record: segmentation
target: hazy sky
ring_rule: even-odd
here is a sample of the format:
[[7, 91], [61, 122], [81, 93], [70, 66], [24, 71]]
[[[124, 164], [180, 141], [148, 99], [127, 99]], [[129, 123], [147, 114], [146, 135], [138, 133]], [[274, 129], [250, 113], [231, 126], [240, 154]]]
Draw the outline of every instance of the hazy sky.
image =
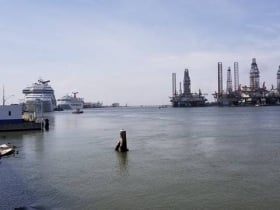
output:
[[267, 86], [276, 85], [276, 75], [280, 61], [280, 0], [274, 0], [164, 0], [50, 0], [46, 1], [32, 0], [0, 0], [0, 84], [5, 86], [7, 96], [14, 94], [7, 102], [12, 103], [18, 103], [23, 98], [22, 89], [41, 78], [51, 80], [50, 85], [54, 88], [57, 99], [76, 90], [87, 101], [101, 101], [108, 105], [114, 102], [131, 105], [168, 104], [171, 93], [171, 72], [177, 73], [177, 81], [182, 80], [184, 69], [189, 68], [192, 92], [198, 92], [199, 87], [205, 93], [209, 93], [208, 100], [213, 101], [212, 93], [217, 90], [217, 62], [223, 62], [225, 79], [227, 66], [233, 67], [234, 60], [239, 62], [240, 83], [249, 85], [249, 72], [252, 58], [256, 57], [260, 72], [261, 82], [266, 81]]

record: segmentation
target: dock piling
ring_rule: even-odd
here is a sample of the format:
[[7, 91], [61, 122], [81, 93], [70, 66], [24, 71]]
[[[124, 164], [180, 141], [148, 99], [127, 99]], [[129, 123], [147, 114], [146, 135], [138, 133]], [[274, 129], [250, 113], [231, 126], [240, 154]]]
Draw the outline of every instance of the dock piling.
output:
[[45, 130], [47, 130], [48, 132], [49, 128], [49, 120], [47, 119], [45, 119]]
[[127, 146], [126, 131], [122, 129], [121, 131], [120, 129], [120, 137], [118, 142], [115, 148], [116, 151], [123, 152], [127, 152], [128, 150]]

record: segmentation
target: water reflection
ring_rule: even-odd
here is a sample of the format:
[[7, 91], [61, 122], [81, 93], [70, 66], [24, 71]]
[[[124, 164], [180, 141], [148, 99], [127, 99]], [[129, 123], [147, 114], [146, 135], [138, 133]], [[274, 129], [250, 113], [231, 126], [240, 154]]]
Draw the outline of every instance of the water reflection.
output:
[[116, 152], [116, 155], [118, 159], [118, 167], [120, 171], [120, 175], [128, 175], [128, 153], [126, 152]]
[[17, 150], [22, 147], [22, 145], [23, 133], [21, 132], [2, 132], [0, 136], [0, 144], [10, 144], [14, 146], [16, 146]]
[[0, 138], [0, 142], [1, 141], [16, 140], [24, 138], [23, 137], [23, 132], [1, 132]]
[[44, 132], [40, 131], [19, 131], [17, 132], [11, 132], [1, 133], [0, 138], [0, 144], [5, 144], [10, 143], [10, 144], [15, 146], [16, 148], [16, 152], [21, 155], [20, 156], [28, 154], [28, 155], [33, 154], [37, 152], [40, 153], [37, 155], [41, 156], [42, 152], [44, 149], [44, 145], [42, 142], [44, 134]]

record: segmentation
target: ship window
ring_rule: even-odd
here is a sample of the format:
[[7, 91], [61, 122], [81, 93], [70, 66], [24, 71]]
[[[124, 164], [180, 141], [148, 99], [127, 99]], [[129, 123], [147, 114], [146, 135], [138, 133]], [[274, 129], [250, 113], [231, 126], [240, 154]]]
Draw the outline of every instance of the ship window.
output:
[[10, 112], [9, 110], [8, 115], [11, 116], [11, 111]]

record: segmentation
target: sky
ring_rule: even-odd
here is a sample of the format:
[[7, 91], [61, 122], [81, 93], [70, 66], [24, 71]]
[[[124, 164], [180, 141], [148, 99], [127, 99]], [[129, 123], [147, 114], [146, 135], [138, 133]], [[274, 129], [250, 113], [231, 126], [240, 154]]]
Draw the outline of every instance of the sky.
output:
[[50, 0], [46, 1], [32, 0], [0, 0], [0, 85], [5, 88], [6, 104], [23, 102], [24, 96], [21, 89], [31, 85], [39, 79], [50, 80], [57, 99], [75, 91], [79, 92], [79, 97], [83, 97], [85, 101], [92, 102], [101, 101], [106, 106], [118, 101], [122, 105], [150, 105], [169, 104], [169, 97], [172, 93], [171, 76], [173, 72], [177, 74], [177, 82], [182, 81], [185, 68], [189, 69], [192, 93], [200, 90], [207, 95], [209, 102], [214, 100], [211, 94], [217, 91], [217, 63], [222, 61], [223, 65], [224, 88], [226, 84], [226, 71], [229, 66], [232, 70], [234, 61], [239, 63], [239, 80], [242, 85], [249, 85], [249, 74], [252, 58], [256, 58], [260, 73], [260, 82], [265, 82], [269, 89], [272, 84], [276, 87], [276, 75], [280, 61], [280, 1], [276, 0], [157, 0]]

